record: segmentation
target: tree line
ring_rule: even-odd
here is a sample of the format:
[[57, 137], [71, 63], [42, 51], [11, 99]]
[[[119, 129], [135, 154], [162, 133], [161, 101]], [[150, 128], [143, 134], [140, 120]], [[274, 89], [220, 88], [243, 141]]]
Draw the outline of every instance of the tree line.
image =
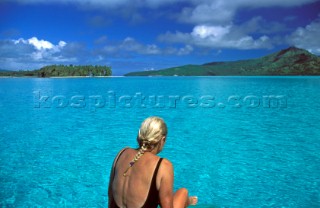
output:
[[112, 75], [112, 71], [110, 67], [106, 66], [92, 65], [74, 65], [70, 64], [72, 65], [51, 65], [43, 67], [37, 70], [27, 71], [2, 71], [0, 72], [0, 76], [20, 76], [41, 77], [56, 77], [77, 76], [86, 76], [90, 77], [97, 76], [110, 76]]

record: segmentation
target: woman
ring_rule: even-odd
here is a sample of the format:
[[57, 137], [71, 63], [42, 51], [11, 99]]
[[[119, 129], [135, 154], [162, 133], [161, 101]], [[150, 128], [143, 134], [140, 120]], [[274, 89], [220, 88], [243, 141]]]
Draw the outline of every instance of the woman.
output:
[[142, 122], [137, 138], [139, 145], [139, 149], [126, 148], [119, 152], [114, 161], [110, 176], [109, 191], [109, 208], [126, 207], [139, 207], [151, 208], [156, 207], [159, 205], [163, 208], [174, 208], [185, 207], [197, 204], [197, 197], [188, 197], [188, 191], [184, 188], [179, 189], [174, 195], [173, 192], [173, 181], [174, 177], [173, 172], [173, 167], [170, 161], [166, 159], [160, 158], [157, 155], [162, 149], [165, 143], [167, 134], [167, 126], [161, 118], [157, 117], [150, 117]]

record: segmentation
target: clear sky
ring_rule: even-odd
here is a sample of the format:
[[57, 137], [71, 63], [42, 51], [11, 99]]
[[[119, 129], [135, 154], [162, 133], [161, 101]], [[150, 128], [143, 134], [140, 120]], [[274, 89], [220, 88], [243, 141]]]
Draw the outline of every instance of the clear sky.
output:
[[188, 64], [200, 64], [216, 61], [227, 61], [257, 58], [288, 47], [293, 46], [305, 49], [320, 56], [320, 0], [168, 0], [0, 0], [0, 69], [13, 70], [24, 70], [37, 69], [43, 66], [52, 64], [95, 65], [107, 65], [112, 67], [113, 75], [121, 75], [127, 72], [159, 69]]

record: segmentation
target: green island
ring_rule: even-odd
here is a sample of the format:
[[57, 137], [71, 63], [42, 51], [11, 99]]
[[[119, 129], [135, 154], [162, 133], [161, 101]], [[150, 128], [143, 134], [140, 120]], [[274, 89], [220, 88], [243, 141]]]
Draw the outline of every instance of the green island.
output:
[[112, 71], [110, 67], [106, 66], [90, 65], [83, 65], [79, 66], [75, 65], [50, 65], [41, 68], [37, 70], [32, 70], [28, 71], [26, 70], [14, 71], [10, 71], [6, 70], [0, 71], [0, 76], [26, 77], [85, 77], [106, 76], [110, 76], [112, 75]]
[[125, 76], [253, 76], [294, 75], [320, 75], [320, 57], [317, 56], [303, 49], [294, 47], [290, 47], [281, 51], [259, 58], [255, 59], [225, 62], [214, 62], [201, 65], [189, 65], [181, 66], [159, 70], [145, 71], [133, 72], [125, 74]]

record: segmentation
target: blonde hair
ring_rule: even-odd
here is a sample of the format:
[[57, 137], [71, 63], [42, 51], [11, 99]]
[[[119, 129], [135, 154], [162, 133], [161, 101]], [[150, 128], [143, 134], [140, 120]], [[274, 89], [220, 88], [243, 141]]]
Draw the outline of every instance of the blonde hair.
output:
[[167, 135], [167, 127], [163, 119], [159, 117], [151, 116], [153, 117], [149, 117], [143, 121], [141, 125], [138, 133], [137, 140], [139, 144], [139, 149], [134, 158], [129, 164], [129, 166], [126, 170], [123, 175], [126, 176], [127, 171], [133, 166], [135, 162], [139, 160], [140, 158], [146, 151], [154, 149], [159, 143], [163, 137]]
[[137, 138], [138, 144], [139, 142], [139, 147], [144, 150], [144, 151], [153, 149], [159, 142], [160, 141], [162, 137], [167, 135], [167, 127], [165, 123], [162, 118], [153, 116], [148, 118], [144, 120], [140, 127]]

